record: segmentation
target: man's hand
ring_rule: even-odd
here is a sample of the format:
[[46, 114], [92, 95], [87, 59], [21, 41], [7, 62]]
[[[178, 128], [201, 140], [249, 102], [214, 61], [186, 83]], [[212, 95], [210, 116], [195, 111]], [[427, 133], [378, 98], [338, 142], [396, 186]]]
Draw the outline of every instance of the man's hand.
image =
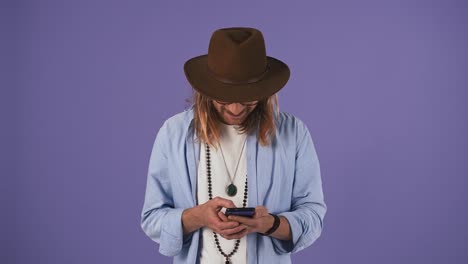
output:
[[231, 215], [228, 217], [224, 216], [223, 221], [227, 221], [231, 222], [233, 221], [240, 224], [246, 228], [238, 233], [224, 234], [222, 236], [223, 238], [231, 240], [232, 239], [239, 239], [245, 236], [250, 233], [256, 232], [261, 233], [266, 233], [273, 225], [274, 221], [274, 217], [270, 215], [267, 208], [263, 206], [257, 206], [255, 209], [255, 213], [253, 218], [238, 216]]
[[182, 221], [184, 229], [184, 235], [206, 226], [222, 236], [230, 236], [230, 235], [242, 232], [246, 227], [240, 224], [236, 221], [228, 221], [225, 215], [220, 211], [223, 207], [228, 208], [235, 208], [233, 201], [218, 197], [216, 197], [205, 203], [195, 207], [185, 210], [182, 215]]

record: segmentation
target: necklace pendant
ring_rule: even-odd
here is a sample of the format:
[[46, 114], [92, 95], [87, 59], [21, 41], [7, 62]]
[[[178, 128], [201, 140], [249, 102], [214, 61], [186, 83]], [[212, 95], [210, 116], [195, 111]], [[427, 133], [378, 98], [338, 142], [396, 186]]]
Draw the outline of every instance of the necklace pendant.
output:
[[226, 191], [227, 194], [231, 197], [235, 196], [237, 193], [237, 187], [233, 184], [231, 182], [231, 184], [227, 186]]

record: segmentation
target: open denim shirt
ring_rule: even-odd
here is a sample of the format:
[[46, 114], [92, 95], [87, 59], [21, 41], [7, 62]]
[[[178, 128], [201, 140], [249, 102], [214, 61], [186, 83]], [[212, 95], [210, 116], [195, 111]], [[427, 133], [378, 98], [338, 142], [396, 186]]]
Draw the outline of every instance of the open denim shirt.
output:
[[[248, 184], [248, 207], [263, 205], [272, 213], [286, 217], [290, 225], [293, 240], [286, 241], [253, 233], [247, 235], [247, 256], [249, 264], [260, 263], [291, 263], [290, 254], [301, 250], [311, 245], [321, 234], [325, 214], [327, 210], [323, 194], [319, 162], [309, 130], [302, 121], [288, 113], [280, 112], [277, 118], [276, 136], [270, 145], [264, 147], [257, 142], [256, 133], [248, 135], [246, 144]], [[141, 227], [148, 237], [159, 244], [159, 253], [168, 256], [174, 256], [173, 263], [198, 263], [201, 229], [184, 236], [181, 218], [183, 210], [197, 205], [197, 170], [196, 165], [199, 158], [199, 144], [194, 140], [193, 107], [166, 120], [157, 134], [150, 157], [145, 197], [141, 218]]]

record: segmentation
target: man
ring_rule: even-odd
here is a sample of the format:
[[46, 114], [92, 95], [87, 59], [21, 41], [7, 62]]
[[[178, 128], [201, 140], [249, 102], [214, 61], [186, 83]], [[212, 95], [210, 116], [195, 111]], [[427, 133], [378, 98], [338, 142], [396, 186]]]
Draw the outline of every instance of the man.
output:
[[[168, 119], [159, 130], [150, 157], [145, 199], [141, 219], [142, 230], [153, 240], [158, 243], [160, 253], [167, 256], [174, 256], [174, 263], [291, 263], [290, 254], [308, 247], [320, 236], [327, 207], [324, 202], [319, 163], [309, 130], [298, 118], [278, 110], [277, 93], [288, 81], [290, 74], [288, 66], [280, 60], [267, 56], [262, 32], [253, 28], [222, 28], [212, 34], [207, 55], [199, 56], [188, 60], [184, 66], [186, 77], [194, 89], [193, 104], [191, 108]], [[225, 215], [225, 208], [256, 207], [253, 217]]]

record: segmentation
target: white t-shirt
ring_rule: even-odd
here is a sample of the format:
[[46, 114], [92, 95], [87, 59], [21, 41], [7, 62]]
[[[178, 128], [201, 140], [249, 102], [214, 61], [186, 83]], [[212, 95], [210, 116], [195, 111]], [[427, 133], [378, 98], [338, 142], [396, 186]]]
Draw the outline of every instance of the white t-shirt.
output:
[[[241, 134], [236, 129], [237, 125], [227, 125], [223, 124], [221, 134], [220, 142], [226, 161], [225, 166], [219, 145], [217, 150], [210, 146], [211, 172], [212, 192], [213, 198], [218, 196], [227, 199], [232, 200], [237, 207], [242, 207], [245, 189], [246, 173], [246, 147], [243, 149], [236, 175], [234, 176], [235, 169], [243, 146], [245, 144], [246, 134]], [[225, 257], [218, 251], [214, 238], [213, 231], [207, 227], [202, 229], [202, 245], [200, 255], [200, 264], [217, 263], [225, 263]], [[206, 170], [206, 163], [205, 146], [203, 142], [200, 147], [200, 159], [198, 169], [198, 185], [197, 192], [198, 204], [203, 204], [209, 200]], [[232, 263], [247, 263], [246, 237], [242, 237], [237, 252], [230, 258]], [[222, 250], [225, 254], [230, 254], [234, 248], [237, 239], [227, 240], [218, 235], [218, 239]], [[237, 188], [237, 194], [232, 197], [228, 196], [226, 192], [226, 188], [231, 182], [225, 167], [227, 166]]]

